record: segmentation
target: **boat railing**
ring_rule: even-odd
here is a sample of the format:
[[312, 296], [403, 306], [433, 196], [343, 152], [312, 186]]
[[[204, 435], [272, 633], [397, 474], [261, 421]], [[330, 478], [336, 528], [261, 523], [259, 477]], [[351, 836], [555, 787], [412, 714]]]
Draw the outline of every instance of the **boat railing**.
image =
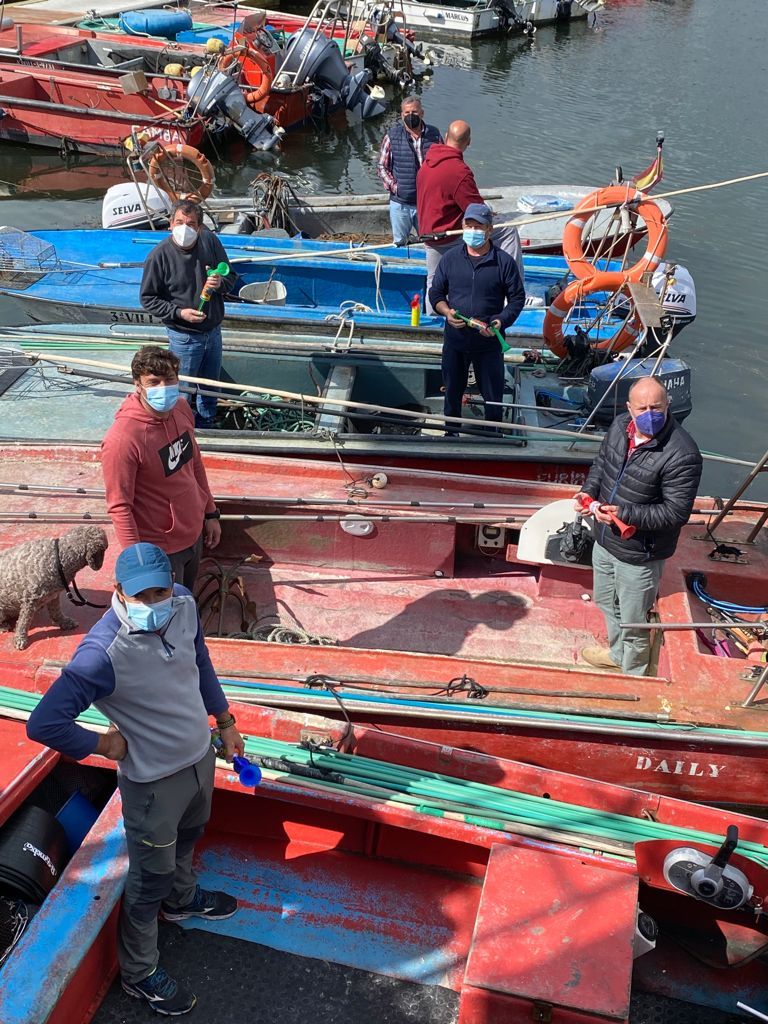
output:
[[715, 532], [728, 516], [735, 512], [752, 512], [757, 511], [759, 514], [754, 526], [744, 541], [738, 543], [754, 544], [758, 536], [768, 520], [768, 504], [762, 506], [748, 505], [740, 502], [741, 498], [762, 473], [768, 471], [768, 450], [763, 455], [754, 465], [733, 494], [724, 504], [708, 528], [707, 533], [710, 538], [715, 539]]
[[19, 55], [22, 53], [23, 45], [22, 25], [17, 24], [15, 27], [16, 47], [0, 47], [0, 54], [5, 53]]

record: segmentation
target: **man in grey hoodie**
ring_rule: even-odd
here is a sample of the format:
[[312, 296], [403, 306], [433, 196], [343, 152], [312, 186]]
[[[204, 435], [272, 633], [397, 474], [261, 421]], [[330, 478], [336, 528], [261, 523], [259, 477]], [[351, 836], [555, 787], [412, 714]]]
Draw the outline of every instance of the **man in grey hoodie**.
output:
[[[192, 1010], [197, 998], [160, 967], [157, 942], [158, 914], [173, 922], [193, 917], [222, 920], [236, 913], [237, 901], [227, 893], [202, 890], [191, 867], [195, 845], [209, 819], [214, 782], [215, 755], [208, 716], [215, 717], [227, 759], [243, 752], [243, 742], [208, 654], [194, 599], [187, 589], [174, 583], [168, 556], [157, 546], [141, 542], [124, 549], [116, 561], [112, 606], [83, 639], [70, 662], [30, 716], [26, 732], [33, 739], [78, 761], [94, 754], [117, 761], [129, 863], [119, 927], [118, 952], [123, 988], [129, 995], [146, 1000], [155, 1012], [176, 1016]], [[114, 724], [101, 736], [78, 725], [75, 719], [93, 703]]]

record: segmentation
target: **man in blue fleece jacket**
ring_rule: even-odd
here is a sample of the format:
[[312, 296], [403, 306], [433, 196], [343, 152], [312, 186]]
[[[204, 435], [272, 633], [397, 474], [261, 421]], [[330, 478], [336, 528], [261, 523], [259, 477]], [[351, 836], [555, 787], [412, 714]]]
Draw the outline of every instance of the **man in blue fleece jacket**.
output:
[[[467, 385], [470, 364], [474, 367], [475, 377], [485, 403], [485, 419], [501, 421], [505, 374], [502, 348], [491, 328], [495, 327], [502, 333], [514, 323], [525, 305], [525, 290], [514, 258], [491, 243], [492, 212], [486, 204], [472, 203], [465, 210], [463, 222], [463, 244], [450, 249], [440, 260], [428, 294], [429, 303], [436, 312], [446, 318], [442, 359], [443, 384], [445, 392], [444, 411], [445, 417], [460, 417], [463, 395]], [[457, 312], [468, 318], [473, 318], [487, 325], [476, 329], [457, 317]], [[458, 426], [448, 423], [446, 433], [455, 435]]]
[[[158, 1013], [175, 1016], [192, 1010], [197, 998], [158, 966], [157, 928], [158, 914], [173, 922], [196, 916], [218, 921], [235, 914], [238, 902], [227, 893], [202, 890], [192, 868], [194, 848], [210, 815], [216, 755], [211, 744], [209, 716], [215, 716], [227, 758], [243, 753], [243, 742], [209, 657], [193, 596], [182, 586], [174, 584], [168, 556], [157, 546], [140, 542], [122, 550], [115, 567], [116, 582], [111, 607], [82, 640], [71, 661], [31, 714], [26, 731], [30, 737], [78, 761], [95, 754], [117, 761], [129, 863], [119, 927], [118, 951], [123, 987], [128, 994], [143, 999]], [[113, 724], [102, 736], [77, 725], [76, 718], [93, 703]]]

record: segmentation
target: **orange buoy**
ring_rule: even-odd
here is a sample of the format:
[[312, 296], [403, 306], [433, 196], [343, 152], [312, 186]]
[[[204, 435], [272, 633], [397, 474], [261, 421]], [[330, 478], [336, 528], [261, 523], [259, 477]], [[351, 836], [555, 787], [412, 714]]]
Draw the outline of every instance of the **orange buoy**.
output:
[[[214, 181], [214, 171], [211, 163], [198, 149], [186, 144], [164, 144], [153, 154], [148, 167], [149, 176], [153, 184], [167, 192], [173, 201], [187, 198], [199, 201], [205, 200], [212, 192]], [[167, 164], [179, 160], [193, 164], [200, 176], [199, 187], [193, 193], [180, 193], [174, 189], [175, 174]]]
[[582, 236], [584, 228], [595, 214], [589, 213], [580, 216], [580, 212], [600, 206], [622, 206], [631, 203], [633, 211], [645, 222], [647, 230], [647, 246], [643, 257], [624, 271], [628, 281], [638, 282], [646, 271], [653, 272], [664, 258], [668, 237], [667, 222], [658, 204], [630, 185], [614, 185], [594, 191], [582, 199], [574, 208], [573, 216], [566, 223], [563, 235], [563, 252], [572, 274], [578, 279], [587, 280], [597, 272], [595, 265], [585, 257]]
[[244, 42], [226, 53], [219, 59], [218, 66], [220, 70], [225, 71], [237, 60], [241, 65], [243, 82], [247, 85], [256, 87], [250, 91], [245, 93], [245, 99], [250, 107], [267, 97], [271, 89], [274, 76], [274, 71], [269, 58], [260, 51]]
[[[567, 341], [563, 328], [567, 315], [580, 299], [587, 295], [600, 291], [615, 292], [621, 289], [629, 280], [625, 272], [604, 272], [597, 272], [589, 280], [573, 280], [565, 289], [558, 294], [546, 311], [543, 327], [543, 338], [550, 350], [559, 358], [565, 358], [568, 354]], [[625, 320], [618, 331], [610, 337], [595, 341], [591, 346], [598, 351], [621, 352], [637, 342], [643, 329], [640, 319], [636, 313]]]

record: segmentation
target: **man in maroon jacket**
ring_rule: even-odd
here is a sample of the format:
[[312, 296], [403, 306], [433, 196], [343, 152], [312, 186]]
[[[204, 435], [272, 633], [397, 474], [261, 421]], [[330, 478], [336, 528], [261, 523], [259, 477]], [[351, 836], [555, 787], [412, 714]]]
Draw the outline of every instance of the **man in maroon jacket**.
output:
[[[420, 234], [424, 236], [455, 231], [455, 234], [426, 243], [427, 280], [426, 287], [428, 295], [438, 262], [446, 252], [462, 243], [461, 229], [464, 212], [470, 204], [485, 204], [471, 170], [464, 160], [464, 154], [471, 142], [471, 129], [467, 122], [458, 119], [450, 124], [444, 144], [436, 143], [431, 145], [418, 172], [416, 180], [417, 196], [417, 218]], [[516, 259], [521, 279], [524, 280], [521, 244], [517, 228], [495, 228], [491, 241]], [[427, 312], [433, 312], [427, 300]]]

